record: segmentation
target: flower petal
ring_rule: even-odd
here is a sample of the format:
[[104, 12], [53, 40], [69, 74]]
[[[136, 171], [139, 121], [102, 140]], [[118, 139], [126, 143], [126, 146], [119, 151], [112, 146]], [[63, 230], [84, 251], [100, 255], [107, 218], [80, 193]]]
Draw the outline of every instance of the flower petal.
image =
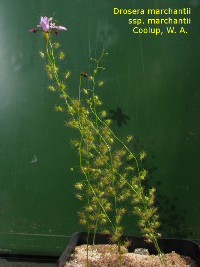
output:
[[55, 23], [53, 23], [49, 26], [52, 28], [59, 30], [67, 30], [67, 28], [63, 26], [59, 26], [61, 25], [57, 26], [56, 27]]
[[52, 17], [48, 18], [46, 16], [44, 17], [41, 16], [40, 24], [36, 26], [38, 27], [42, 27], [44, 32], [48, 32], [49, 30], [49, 20], [52, 20]]
[[63, 26], [58, 26], [57, 29], [60, 30], [67, 30], [67, 28]]
[[33, 29], [29, 29], [29, 32], [36, 33], [37, 31], [37, 29], [35, 28], [31, 28]]

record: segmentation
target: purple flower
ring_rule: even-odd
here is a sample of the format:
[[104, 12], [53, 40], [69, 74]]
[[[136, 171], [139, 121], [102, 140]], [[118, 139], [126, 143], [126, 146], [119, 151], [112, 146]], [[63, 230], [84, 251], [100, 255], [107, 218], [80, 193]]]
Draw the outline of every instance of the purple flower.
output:
[[[51, 22], [53, 18], [51, 17], [49, 18], [45, 16], [46, 17], [43, 17], [41, 16], [40, 24], [38, 25], [37, 26], [37, 27], [41, 27], [44, 33], [48, 33], [50, 29], [51, 27], [51, 29], [55, 29], [55, 34], [57, 35], [60, 33], [57, 31], [62, 30], [68, 30], [63, 26], [56, 26], [55, 23], [53, 23]], [[38, 31], [37, 28], [32, 28], [34, 29], [30, 29], [29, 32], [37, 33], [36, 32]]]
[[49, 23], [52, 19], [52, 17], [48, 18], [46, 16], [44, 17], [41, 16], [40, 24], [36, 26], [38, 27], [42, 27], [43, 28], [43, 32], [49, 32], [49, 27], [50, 29]]

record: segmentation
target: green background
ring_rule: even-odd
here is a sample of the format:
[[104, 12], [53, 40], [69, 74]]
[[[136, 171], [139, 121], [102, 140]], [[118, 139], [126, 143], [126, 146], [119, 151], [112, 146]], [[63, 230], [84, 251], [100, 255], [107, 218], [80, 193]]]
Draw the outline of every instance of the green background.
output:
[[[199, 73], [200, 13], [199, 0], [182, 1], [178, 0], [145, 0], [141, 1], [119, 0], [60, 0], [54, 1], [50, 0], [0, 0], [0, 160], [0, 251], [5, 251], [33, 254], [47, 254], [60, 255], [73, 232], [83, 230], [78, 223], [77, 210], [81, 208], [81, 204], [74, 196], [74, 184], [79, 174], [70, 172], [70, 167], [77, 164], [78, 159], [70, 144], [70, 138], [75, 132], [63, 126], [66, 114], [54, 112], [54, 106], [60, 101], [58, 97], [46, 89], [49, 83], [39, 51], [45, 47], [45, 42], [40, 33], [30, 34], [27, 29], [34, 27], [39, 23], [41, 15], [50, 17], [54, 11], [57, 21], [68, 28], [68, 32], [62, 32], [58, 38], [66, 57], [63, 67], [71, 70], [72, 74], [68, 82], [69, 92], [72, 96], [77, 96], [80, 70], [90, 72], [92, 65], [88, 58], [98, 56], [104, 47], [110, 55], [103, 61], [106, 68], [103, 75], [104, 85], [100, 94], [107, 110], [115, 110], [117, 120], [113, 120], [113, 128], [120, 137], [132, 133], [135, 137], [133, 148], [137, 152], [144, 149], [147, 153], [148, 157], [144, 164], [150, 173], [148, 183], [157, 186], [157, 200], [160, 206], [162, 225], [161, 229], [164, 237], [175, 237], [188, 238], [200, 243], [200, 166], [199, 162], [200, 142], [200, 77]], [[192, 23], [186, 35], [141, 36], [132, 34], [132, 26], [127, 24], [128, 16], [113, 16], [113, 7], [126, 8], [137, 8], [192, 7]], [[125, 234], [139, 235], [139, 231], [135, 224], [134, 218], [130, 212], [125, 219]], [[124, 124], [123, 115], [127, 116]]]

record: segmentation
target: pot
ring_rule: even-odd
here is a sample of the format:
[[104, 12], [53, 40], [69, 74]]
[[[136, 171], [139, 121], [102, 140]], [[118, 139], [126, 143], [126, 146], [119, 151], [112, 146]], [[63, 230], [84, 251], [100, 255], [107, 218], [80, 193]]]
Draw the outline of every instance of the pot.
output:
[[[183, 239], [160, 238], [158, 241], [160, 248], [163, 253], [169, 253], [173, 251], [181, 255], [189, 256], [196, 261], [198, 267], [200, 267], [200, 246], [196, 243], [192, 241]], [[69, 243], [56, 263], [55, 267], [63, 267], [69, 259], [71, 254], [76, 246], [86, 244], [87, 236], [87, 232], [77, 232], [72, 235], [70, 239]], [[133, 252], [137, 248], [143, 248], [148, 249], [150, 254], [157, 254], [156, 250], [153, 243], [146, 243], [143, 237], [122, 236], [122, 241], [128, 239], [131, 243], [128, 248], [128, 252]], [[110, 244], [109, 239], [109, 235], [102, 234], [96, 233], [95, 244]], [[93, 239], [93, 235], [94, 234], [90, 233], [89, 238], [89, 244], [92, 244]]]

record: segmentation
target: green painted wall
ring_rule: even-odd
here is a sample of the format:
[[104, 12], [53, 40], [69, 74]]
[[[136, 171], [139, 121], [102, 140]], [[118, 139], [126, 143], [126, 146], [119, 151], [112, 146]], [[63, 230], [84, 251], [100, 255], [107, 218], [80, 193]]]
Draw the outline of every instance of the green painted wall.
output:
[[[7, 251], [25, 253], [60, 254], [72, 233], [81, 230], [76, 213], [81, 204], [74, 197], [73, 186], [78, 174], [70, 172], [69, 168], [77, 163], [76, 153], [71, 149], [70, 136], [75, 132], [64, 127], [65, 114], [55, 113], [54, 107], [60, 99], [47, 90], [49, 82], [41, 59], [38, 52], [45, 45], [41, 35], [28, 34], [28, 29], [38, 24], [41, 15], [51, 16], [55, 10], [57, 20], [68, 28], [67, 33], [63, 33], [58, 37], [66, 54], [65, 67], [73, 71], [68, 85], [71, 96], [77, 95], [80, 68], [89, 73], [92, 66], [88, 57], [99, 55], [103, 47], [107, 50], [109, 55], [104, 63], [106, 70], [103, 77], [105, 83], [101, 95], [106, 109], [118, 111], [118, 123], [121, 115], [118, 108], [129, 118], [119, 127], [115, 119], [113, 127], [119, 136], [134, 134], [136, 142], [133, 148], [137, 151], [144, 149], [149, 156], [144, 164], [150, 173], [148, 183], [157, 185], [157, 200], [160, 206], [163, 236], [189, 238], [200, 243], [200, 166], [199, 162], [200, 140], [200, 99], [199, 50], [200, 4], [199, 0], [178, 1], [136, 0], [100, 0], [64, 0], [51, 1], [43, 0], [0, 0], [0, 7], [0, 166], [0, 251]], [[162, 5], [176, 7], [188, 6], [192, 8], [192, 24], [190, 32], [187, 36], [172, 37], [134, 36], [125, 16], [113, 16], [113, 7], [123, 8], [162, 7]], [[125, 217], [126, 234], [139, 234], [131, 213]]]

